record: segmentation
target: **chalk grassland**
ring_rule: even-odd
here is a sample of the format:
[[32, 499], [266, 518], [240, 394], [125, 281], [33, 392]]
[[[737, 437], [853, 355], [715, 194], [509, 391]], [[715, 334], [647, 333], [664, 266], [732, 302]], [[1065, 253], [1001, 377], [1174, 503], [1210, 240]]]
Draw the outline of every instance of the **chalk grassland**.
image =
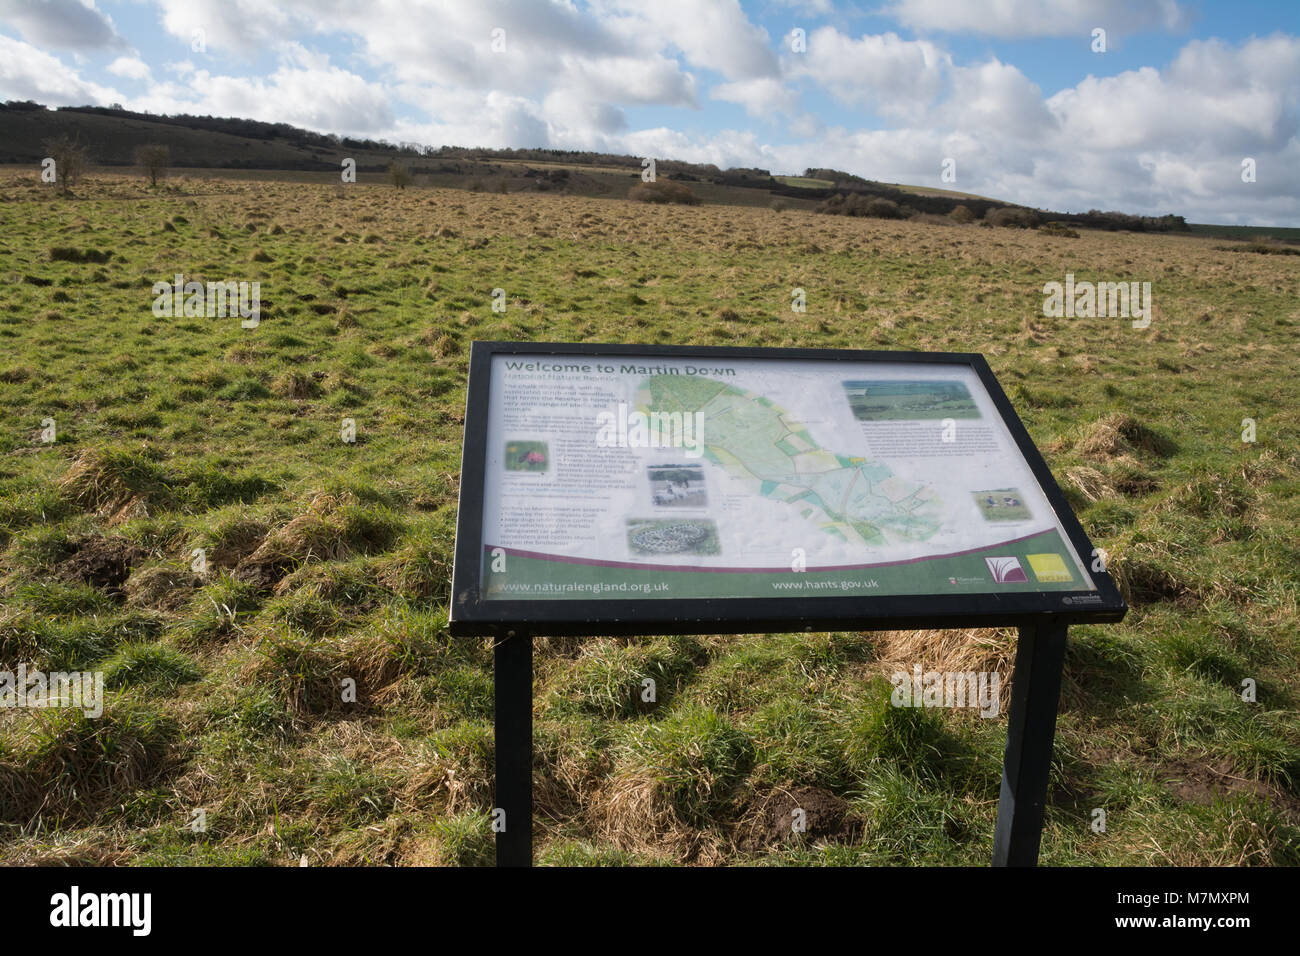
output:
[[[109, 694], [101, 720], [66, 711], [0, 711], [0, 860], [7, 863], [226, 864], [481, 864], [491, 862], [491, 651], [486, 641], [449, 639], [446, 619], [469, 344], [473, 338], [979, 351], [986, 355], [1134, 607], [1124, 624], [1072, 630], [1042, 857], [1049, 864], [1300, 864], [1300, 538], [1297, 257], [1217, 251], [1218, 239], [1083, 233], [1081, 238], [734, 207], [648, 207], [617, 200], [265, 182], [172, 180], [152, 195], [136, 179], [92, 176], [71, 200], [54, 200], [29, 173], [0, 182], [0, 668], [102, 669]], [[981, 630], [538, 641], [536, 695], [538, 861], [550, 864], [985, 864], [992, 842], [1015, 635]], [[890, 707], [888, 673], [923, 669], [997, 671], [1003, 683], [1003, 717]], [[1151, 281], [1156, 313], [1145, 331], [1122, 319], [1043, 319], [1041, 286], [1069, 272], [1081, 280]], [[261, 282], [263, 321], [153, 316], [151, 285], [174, 277]], [[807, 314], [789, 310], [794, 287], [807, 290]], [[807, 810], [807, 833], [791, 833], [794, 808]], [[508, 311], [492, 313], [492, 289], [507, 290]], [[356, 421], [356, 444], [340, 441], [342, 419]], [[1244, 417], [1256, 420], [1257, 442], [1241, 441]], [[41, 443], [42, 420], [54, 419], [57, 442]], [[190, 570], [196, 548], [206, 552], [207, 573]]]

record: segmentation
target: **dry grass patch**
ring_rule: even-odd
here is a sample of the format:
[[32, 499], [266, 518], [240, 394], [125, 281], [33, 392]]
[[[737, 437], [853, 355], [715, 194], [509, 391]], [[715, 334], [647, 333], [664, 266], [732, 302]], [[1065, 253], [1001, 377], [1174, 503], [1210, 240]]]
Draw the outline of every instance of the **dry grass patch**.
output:
[[1082, 497], [1090, 503], [1106, 498], [1118, 497], [1118, 493], [1115, 487], [1108, 481], [1103, 473], [1094, 468], [1087, 466], [1075, 466], [1065, 469], [1065, 475], [1066, 481], [1077, 490]]
[[0, 726], [0, 822], [29, 826], [39, 819], [52, 824], [90, 820], [109, 806], [118, 805], [127, 795], [164, 775], [178, 764], [178, 727], [171, 719], [143, 705], [117, 700], [110, 702], [101, 716], [91, 718], [78, 709], [29, 710]]
[[1086, 457], [1103, 460], [1110, 460], [1139, 453], [1144, 453], [1161, 458], [1169, 456], [1176, 450], [1170, 441], [1142, 424], [1131, 416], [1121, 413], [1112, 413], [1090, 424], [1075, 446], [1075, 450]]
[[271, 589], [296, 565], [303, 562], [347, 559], [354, 555], [380, 551], [388, 547], [397, 535], [399, 529], [396, 517], [378, 506], [361, 503], [351, 493], [336, 494], [321, 492], [313, 496], [306, 510], [272, 533], [235, 570], [234, 577]]

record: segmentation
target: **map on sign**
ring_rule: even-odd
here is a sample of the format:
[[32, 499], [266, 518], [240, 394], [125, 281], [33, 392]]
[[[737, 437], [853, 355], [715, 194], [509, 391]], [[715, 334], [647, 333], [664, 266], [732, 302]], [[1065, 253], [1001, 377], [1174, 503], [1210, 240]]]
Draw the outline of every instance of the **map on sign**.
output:
[[973, 368], [958, 364], [583, 355], [492, 355], [483, 498], [482, 597], [487, 600], [784, 597], [1096, 590], [1095, 585]]

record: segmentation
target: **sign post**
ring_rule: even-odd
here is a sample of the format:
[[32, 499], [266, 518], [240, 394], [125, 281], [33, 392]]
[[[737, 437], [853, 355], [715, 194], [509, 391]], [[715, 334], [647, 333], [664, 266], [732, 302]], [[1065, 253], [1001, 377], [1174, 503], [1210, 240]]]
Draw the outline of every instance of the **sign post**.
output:
[[532, 637], [526, 633], [514, 633], [498, 639], [494, 646], [494, 665], [495, 809], [497, 866], [531, 866], [532, 862], [532, 683]]
[[494, 637], [497, 777], [494, 814], [499, 866], [531, 863], [532, 638], [544, 635], [633, 635], [1017, 626], [1019, 638], [994, 851], [994, 865], [1032, 865], [1037, 862], [1067, 631], [1071, 623], [1119, 621], [1128, 609], [983, 357], [978, 354], [475, 342], [471, 356], [450, 622], [453, 635]]
[[1055, 621], [1048, 621], [1039, 625], [1019, 628], [1007, 739], [994, 843], [993, 866], [1033, 866], [1037, 863], [1046, 799], [1067, 633], [1067, 626]]

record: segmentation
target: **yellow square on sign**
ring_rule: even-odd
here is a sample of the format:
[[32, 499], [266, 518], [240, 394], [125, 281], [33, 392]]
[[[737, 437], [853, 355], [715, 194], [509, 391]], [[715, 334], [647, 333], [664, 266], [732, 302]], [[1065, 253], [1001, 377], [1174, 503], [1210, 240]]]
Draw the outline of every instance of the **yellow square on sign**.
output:
[[1059, 554], [1052, 553], [1028, 554], [1027, 559], [1036, 578], [1043, 582], [1068, 582], [1073, 580], [1073, 576]]

